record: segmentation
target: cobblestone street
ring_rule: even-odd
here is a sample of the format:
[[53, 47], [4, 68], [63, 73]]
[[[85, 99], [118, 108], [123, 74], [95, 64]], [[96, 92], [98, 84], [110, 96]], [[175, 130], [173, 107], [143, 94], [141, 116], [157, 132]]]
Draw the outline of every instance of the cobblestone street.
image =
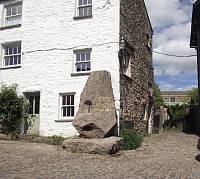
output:
[[80, 179], [78, 178], [87, 179], [112, 179], [124, 178], [139, 179], [146, 179], [150, 178], [155, 179], [167, 178], [171, 179], [175, 178], [180, 179], [193, 179], [200, 178], [200, 163], [198, 160], [200, 152], [196, 148], [198, 137], [195, 135], [181, 133], [175, 132], [177, 133], [166, 133], [159, 135], [151, 135], [150, 137], [146, 137], [142, 145], [139, 149], [131, 151], [121, 152], [116, 156], [69, 153], [65, 151], [60, 147], [51, 145], [26, 142], [24, 141], [14, 141], [0, 140], [0, 179], [7, 179], [20, 178], [29, 179], [42, 178], [49, 179], [47, 178]]

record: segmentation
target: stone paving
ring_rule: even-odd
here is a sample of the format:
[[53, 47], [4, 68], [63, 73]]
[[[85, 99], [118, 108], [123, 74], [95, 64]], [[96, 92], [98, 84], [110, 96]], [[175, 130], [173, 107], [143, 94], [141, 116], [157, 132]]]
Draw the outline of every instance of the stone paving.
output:
[[38, 143], [33, 143], [22, 141], [14, 141], [0, 140], [0, 179], [16, 179], [20, 178], [27, 179], [47, 179], [51, 178], [74, 179], [138, 179], [163, 179], [167, 178], [172, 179], [196, 179], [200, 178], [200, 152], [196, 148], [198, 137], [195, 135], [180, 133], [172, 133], [156, 134], [146, 137], [142, 145], [139, 149], [130, 151], [122, 152], [114, 156], [104, 155], [85, 154], [69, 153], [65, 151], [60, 147], [56, 146]]

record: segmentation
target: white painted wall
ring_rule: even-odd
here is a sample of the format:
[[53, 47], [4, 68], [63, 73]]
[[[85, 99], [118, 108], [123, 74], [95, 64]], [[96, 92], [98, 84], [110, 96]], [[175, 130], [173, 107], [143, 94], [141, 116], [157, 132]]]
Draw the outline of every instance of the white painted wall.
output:
[[[80, 95], [88, 77], [84, 75], [76, 76], [71, 76], [74, 57], [72, 50], [88, 48], [92, 48], [91, 58], [92, 64], [92, 71], [101, 70], [106, 70], [110, 72], [112, 77], [112, 82], [116, 103], [116, 107], [119, 108], [119, 67], [118, 63], [119, 37], [119, 0], [97, 0], [93, 1], [93, 18], [74, 20], [75, 10], [75, 0], [41, 0], [23, 0], [23, 9], [22, 26], [18, 28], [6, 29], [0, 29], [0, 44], [7, 42], [17, 41], [21, 40], [23, 53], [22, 58], [22, 67], [14, 69], [0, 69], [0, 82], [10, 85], [13, 83], [18, 83], [20, 93], [28, 91], [40, 91], [41, 96], [40, 107], [40, 135], [48, 136], [53, 135], [71, 136], [77, 134], [71, 122], [54, 122], [59, 119], [59, 93], [76, 92], [75, 106], [77, 112], [79, 103]], [[3, 4], [0, 4], [0, 14], [2, 14]], [[111, 4], [105, 4], [109, 1]]]

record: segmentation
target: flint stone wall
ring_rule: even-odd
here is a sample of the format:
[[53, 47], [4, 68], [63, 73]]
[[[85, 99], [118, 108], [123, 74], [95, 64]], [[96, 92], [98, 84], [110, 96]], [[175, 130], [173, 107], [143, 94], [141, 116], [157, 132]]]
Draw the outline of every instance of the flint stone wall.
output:
[[146, 131], [147, 127], [148, 121], [151, 117], [151, 109], [153, 104], [152, 97], [153, 74], [152, 59], [152, 29], [146, 9], [145, 4], [143, 0], [121, 0], [120, 19], [120, 34], [127, 42], [129, 46], [133, 52], [130, 58], [130, 76], [125, 75], [121, 73], [120, 76], [120, 86], [121, 90], [120, 98], [122, 111], [121, 122], [121, 126], [128, 128], [134, 128], [140, 132]]

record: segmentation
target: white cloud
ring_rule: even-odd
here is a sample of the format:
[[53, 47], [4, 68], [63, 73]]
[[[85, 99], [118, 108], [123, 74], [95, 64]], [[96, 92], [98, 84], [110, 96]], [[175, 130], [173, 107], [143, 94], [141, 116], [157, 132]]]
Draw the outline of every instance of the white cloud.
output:
[[182, 22], [186, 22], [190, 19], [189, 18], [185, 12], [186, 11], [182, 8], [181, 7], [181, 3], [177, 0], [159, 0], [161, 1], [155, 0], [145, 0], [146, 5], [149, 13], [150, 19], [152, 23], [154, 28], [157, 27], [162, 28], [160, 27], [165, 27], [169, 25], [178, 23]]
[[[163, 75], [172, 76], [177, 76], [183, 74], [181, 73], [185, 71], [192, 72], [196, 72], [197, 68], [197, 66], [196, 57], [174, 57], [163, 55], [158, 54], [154, 53], [153, 56], [153, 62], [156, 67], [155, 70], [157, 70], [155, 73], [155, 75], [159, 76]], [[175, 40], [171, 40], [167, 41], [159, 46], [158, 48], [154, 49], [154, 51], [159, 52], [166, 54], [173, 55], [182, 55], [180, 56], [195, 55], [196, 53], [197, 52], [193, 49], [191, 49], [190, 50], [188, 42], [189, 43], [187, 39], [178, 39], [180, 40], [173, 39]], [[161, 72], [162, 70], [162, 74]]]
[[186, 86], [175, 89], [178, 91], [183, 91], [190, 90], [194, 88], [197, 88], [197, 85], [189, 85], [191, 86]]
[[[145, 1], [152, 25], [154, 31], [153, 42], [154, 51], [160, 52], [165, 54], [186, 56], [189, 55], [196, 55], [196, 51], [194, 49], [190, 49], [189, 45], [190, 41], [191, 20], [192, 16], [192, 4], [197, 0], [160, 0], [162, 1], [154, 0], [145, 0]], [[196, 79], [197, 81], [196, 74], [197, 72], [196, 57], [192, 57], [184, 58], [167, 56], [153, 53], [153, 57], [154, 71], [155, 77], [159, 78], [158, 84], [162, 90], [169, 90], [186, 89], [192, 86], [197, 84]], [[176, 81], [177, 79], [177, 85]]]
[[170, 27], [166, 28], [161, 31], [157, 32], [154, 32], [153, 40], [153, 44], [155, 48], [159, 46], [160, 45], [162, 45], [170, 40], [176, 40], [183, 39], [187, 40], [187, 42], [186, 46], [189, 47], [189, 42], [190, 34], [191, 24], [189, 21], [188, 23], [172, 25]]
[[169, 84], [164, 81], [160, 81], [159, 86], [159, 88], [163, 91], [169, 91], [174, 90], [175, 86], [171, 84]]
[[159, 88], [163, 91], [173, 91], [171, 90], [176, 91], [185, 91], [193, 89], [193, 88], [197, 88], [197, 85], [184, 86], [176, 88], [176, 86], [172, 84], [168, 83], [167, 83], [164, 81], [160, 81], [159, 86]]

